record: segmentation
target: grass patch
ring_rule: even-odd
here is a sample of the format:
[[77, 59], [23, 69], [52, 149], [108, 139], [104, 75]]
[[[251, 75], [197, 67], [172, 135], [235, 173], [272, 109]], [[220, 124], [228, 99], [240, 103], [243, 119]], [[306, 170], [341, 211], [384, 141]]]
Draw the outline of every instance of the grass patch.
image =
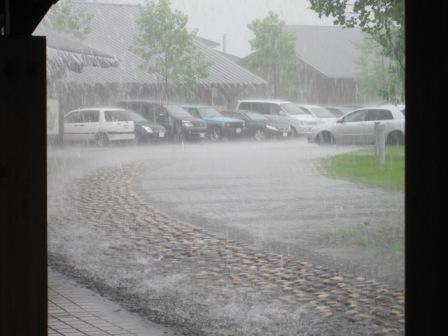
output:
[[404, 156], [404, 146], [386, 146], [386, 156], [385, 165], [380, 165], [377, 161], [375, 154], [374, 149], [364, 149], [345, 154], [338, 155], [323, 160], [322, 164], [327, 173], [332, 176], [347, 179], [354, 182], [358, 182], [373, 186], [377, 186], [389, 189], [398, 190], [404, 190], [405, 171]]

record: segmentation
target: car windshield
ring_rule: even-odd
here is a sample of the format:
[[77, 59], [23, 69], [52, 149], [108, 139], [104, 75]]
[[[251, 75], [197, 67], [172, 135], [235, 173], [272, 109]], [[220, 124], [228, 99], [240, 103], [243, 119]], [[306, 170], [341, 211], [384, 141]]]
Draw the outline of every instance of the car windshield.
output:
[[268, 119], [264, 116], [258, 113], [254, 112], [244, 112], [244, 113], [249, 119], [254, 120], [266, 120]]
[[300, 115], [307, 114], [304, 110], [297, 105], [292, 103], [285, 103], [281, 104], [282, 107], [288, 114], [293, 115]]
[[137, 113], [133, 111], [127, 110], [127, 112], [131, 118], [133, 122], [144, 122], [148, 120], [144, 118], [144, 117]]
[[213, 108], [209, 107], [205, 107], [203, 108], [198, 108], [199, 113], [201, 117], [217, 117], [222, 116], [218, 111]]
[[335, 118], [335, 117], [329, 110], [319, 107], [310, 107], [311, 111], [319, 118]]
[[167, 105], [166, 108], [170, 114], [176, 117], [191, 117], [191, 114], [184, 109], [176, 105]]

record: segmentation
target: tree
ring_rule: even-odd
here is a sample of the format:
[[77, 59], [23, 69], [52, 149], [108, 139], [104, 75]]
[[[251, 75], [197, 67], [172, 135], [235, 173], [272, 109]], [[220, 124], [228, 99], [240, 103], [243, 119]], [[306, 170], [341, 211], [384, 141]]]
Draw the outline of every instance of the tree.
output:
[[266, 72], [268, 77], [268, 81], [273, 84], [274, 97], [278, 95], [280, 82], [284, 81], [288, 82], [296, 77], [299, 66], [299, 62], [295, 50], [295, 35], [285, 29], [285, 24], [276, 13], [269, 12], [268, 16], [263, 19], [256, 19], [251, 23], [250, 28], [253, 32], [255, 36], [250, 42], [251, 47], [254, 52], [249, 58], [248, 66], [255, 70], [260, 70]]
[[94, 16], [93, 14], [81, 9], [77, 10], [73, 8], [71, 0], [61, 0], [54, 4], [42, 21], [43, 26], [64, 34], [83, 40], [91, 32], [90, 24]]
[[[342, 0], [338, 1], [328, 0], [310, 0], [311, 8], [318, 13], [319, 17], [324, 16], [331, 16], [335, 18], [335, 24], [347, 27], [353, 27], [358, 26], [365, 32], [382, 48], [381, 53], [383, 56], [389, 58], [388, 70], [389, 74], [394, 73], [390, 78], [395, 81], [399, 80], [402, 88], [399, 92], [404, 90], [405, 51], [404, 46], [404, 0]], [[394, 85], [391, 84], [384, 88], [379, 94], [388, 100], [397, 100], [397, 91], [393, 91]]]
[[131, 50], [144, 59], [144, 63], [141, 68], [148, 73], [154, 73], [160, 76], [163, 82], [163, 99], [168, 100], [169, 96], [169, 91], [168, 89], [170, 84], [179, 84], [194, 83], [199, 79], [207, 76], [209, 63], [207, 63], [193, 41], [196, 36], [196, 31], [188, 32], [186, 27], [188, 20], [187, 16], [177, 10], [171, 11], [169, 0], [160, 0], [157, 4], [151, 1], [147, 1], [141, 8], [139, 17], [137, 21], [139, 31], [134, 38], [134, 45]]
[[362, 43], [358, 47], [361, 51], [361, 55], [356, 61], [359, 67], [360, 71], [358, 75], [358, 83], [361, 92], [368, 96], [378, 95], [387, 101], [398, 103], [404, 101], [404, 92], [403, 79], [396, 70], [398, 65], [394, 64], [394, 60], [384, 54], [384, 49], [372, 35], [366, 34]]

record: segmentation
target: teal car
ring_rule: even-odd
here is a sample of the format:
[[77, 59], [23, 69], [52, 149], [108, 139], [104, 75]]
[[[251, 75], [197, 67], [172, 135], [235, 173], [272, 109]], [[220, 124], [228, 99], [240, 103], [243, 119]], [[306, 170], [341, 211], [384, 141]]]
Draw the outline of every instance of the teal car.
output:
[[244, 132], [245, 123], [243, 120], [229, 117], [223, 115], [211, 106], [201, 105], [190, 105], [186, 104], [180, 106], [189, 112], [193, 116], [199, 118], [203, 120], [207, 123], [209, 137], [211, 141], [218, 141], [224, 137], [229, 138], [239, 138], [243, 136]]

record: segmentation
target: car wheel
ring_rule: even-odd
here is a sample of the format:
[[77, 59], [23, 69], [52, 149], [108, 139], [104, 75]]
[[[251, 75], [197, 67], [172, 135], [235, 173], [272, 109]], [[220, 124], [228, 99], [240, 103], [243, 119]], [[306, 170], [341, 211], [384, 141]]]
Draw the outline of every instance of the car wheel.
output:
[[294, 137], [298, 137], [298, 133], [296, 129], [293, 127], [291, 127], [291, 136]]
[[404, 145], [404, 136], [402, 132], [398, 131], [392, 131], [388, 136], [386, 140], [386, 144], [389, 145]]
[[266, 132], [262, 129], [257, 129], [254, 134], [254, 139], [258, 141], [262, 141], [262, 140], [266, 139]]
[[211, 129], [209, 136], [210, 140], [215, 142], [220, 140], [221, 138], [221, 131], [219, 127], [215, 127]]
[[335, 143], [334, 136], [329, 132], [320, 132], [316, 137], [316, 143], [321, 145], [328, 144], [333, 144]]
[[108, 145], [109, 143], [109, 139], [107, 135], [108, 134], [102, 133], [98, 133], [95, 137], [95, 141], [96, 145], [100, 147], [104, 147]]

